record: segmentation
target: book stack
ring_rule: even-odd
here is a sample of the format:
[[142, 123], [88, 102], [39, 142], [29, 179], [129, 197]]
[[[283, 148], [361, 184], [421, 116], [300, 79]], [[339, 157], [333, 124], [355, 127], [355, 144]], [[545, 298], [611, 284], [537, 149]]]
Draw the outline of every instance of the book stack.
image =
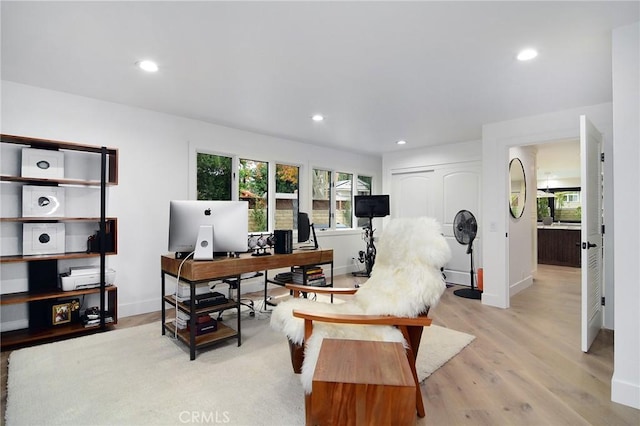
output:
[[[196, 336], [202, 335], [213, 332], [217, 331], [217, 320], [208, 315], [209, 314], [199, 315], [196, 319]], [[187, 330], [190, 330], [189, 324], [187, 324]]]
[[305, 284], [305, 274], [306, 276], [306, 285], [315, 286], [322, 286], [326, 285], [326, 280], [323, 269], [318, 266], [309, 266], [305, 268], [299, 267], [293, 268], [292, 275], [292, 279], [295, 284]]
[[[201, 335], [216, 331], [218, 327], [217, 324], [217, 320], [208, 314], [202, 314], [197, 316], [196, 321], [196, 336]], [[183, 312], [179, 311], [176, 323], [178, 330], [190, 330], [190, 326], [189, 322], [190, 316]]]
[[183, 330], [186, 329], [190, 318], [189, 314], [186, 313], [182, 311], [178, 310], [177, 312], [176, 319], [176, 325], [179, 330]]
[[283, 283], [288, 283], [292, 282], [292, 273], [290, 272], [281, 272], [283, 273], [278, 273], [274, 278], [275, 281]]

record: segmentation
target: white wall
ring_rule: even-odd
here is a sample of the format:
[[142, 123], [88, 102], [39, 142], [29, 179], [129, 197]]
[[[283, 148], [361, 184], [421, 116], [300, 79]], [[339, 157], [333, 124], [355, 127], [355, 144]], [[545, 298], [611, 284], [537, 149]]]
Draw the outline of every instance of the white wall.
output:
[[[120, 156], [119, 171], [119, 185], [109, 189], [107, 215], [118, 217], [118, 256], [108, 257], [108, 266], [116, 269], [120, 317], [160, 310], [160, 255], [167, 252], [168, 216], [168, 200], [189, 198], [189, 162], [190, 146], [204, 147], [213, 151], [233, 154], [266, 161], [279, 161], [301, 165], [301, 174], [309, 175], [311, 166], [321, 166], [330, 170], [349, 171], [374, 176], [374, 194], [381, 188], [381, 158], [320, 147], [233, 129], [212, 124], [9, 82], [2, 81], [2, 133], [36, 137], [118, 148]], [[352, 258], [365, 247], [360, 231], [319, 232], [319, 244], [326, 248], [334, 248], [335, 274], [343, 274], [354, 270]], [[20, 281], [20, 270], [13, 269], [9, 272], [14, 283]], [[7, 276], [3, 267], [3, 282]], [[26, 291], [26, 277], [22, 280]], [[308, 197], [303, 203], [311, 204]]]
[[[534, 247], [534, 232], [536, 228], [536, 200], [535, 173], [535, 147], [514, 147], [509, 150], [509, 161], [517, 157], [522, 162], [525, 174], [526, 192], [525, 208], [520, 218], [515, 218], [508, 214], [509, 222], [508, 240], [509, 288], [510, 297], [530, 286], [533, 281], [532, 273], [534, 269], [532, 252]], [[509, 209], [508, 204], [504, 207]]]
[[613, 31], [613, 128], [615, 137], [613, 151], [613, 161], [615, 165], [613, 172], [616, 184], [613, 189], [614, 205], [613, 215], [616, 226], [614, 233], [615, 257], [613, 266], [615, 278], [615, 319], [614, 372], [612, 380], [612, 400], [627, 405], [640, 409], [640, 287], [639, 283], [640, 271], [640, 222], [638, 218], [640, 210], [640, 98], [640, 22]]

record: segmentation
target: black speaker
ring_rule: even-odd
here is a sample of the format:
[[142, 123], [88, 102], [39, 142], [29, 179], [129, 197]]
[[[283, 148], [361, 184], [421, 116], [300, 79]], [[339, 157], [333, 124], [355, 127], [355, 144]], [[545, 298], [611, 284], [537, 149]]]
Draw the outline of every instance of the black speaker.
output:
[[288, 254], [292, 253], [293, 247], [293, 230], [274, 230], [274, 238], [275, 242], [274, 247], [274, 252], [277, 254]]

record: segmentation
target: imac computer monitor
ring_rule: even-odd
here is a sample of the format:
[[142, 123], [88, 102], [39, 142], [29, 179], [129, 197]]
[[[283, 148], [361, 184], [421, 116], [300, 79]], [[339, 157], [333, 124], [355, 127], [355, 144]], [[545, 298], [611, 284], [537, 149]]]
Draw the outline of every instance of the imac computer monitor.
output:
[[363, 195], [354, 197], [355, 210], [355, 216], [361, 218], [385, 217], [390, 214], [389, 201], [389, 195]]
[[214, 255], [246, 252], [248, 248], [248, 201], [188, 200], [171, 200], [170, 205], [169, 232], [168, 251], [176, 253], [176, 257], [182, 258], [194, 251], [194, 260], [212, 260]]
[[304, 246], [298, 248], [300, 249], [317, 249], [318, 245], [314, 227], [310, 222], [308, 214], [304, 212], [298, 212], [298, 243], [305, 243], [309, 241], [311, 232], [313, 233], [313, 246]]

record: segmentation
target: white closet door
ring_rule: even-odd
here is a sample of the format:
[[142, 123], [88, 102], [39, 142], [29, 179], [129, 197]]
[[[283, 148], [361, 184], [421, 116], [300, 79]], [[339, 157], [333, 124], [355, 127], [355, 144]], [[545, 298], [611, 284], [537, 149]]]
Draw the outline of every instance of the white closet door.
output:
[[392, 174], [392, 190], [390, 198], [391, 202], [391, 218], [397, 218], [402, 217], [435, 216], [435, 201], [433, 195], [435, 188], [435, 175], [434, 170], [427, 170], [423, 171], [396, 173]]
[[[467, 253], [467, 245], [462, 245], [456, 240], [453, 230], [453, 221], [457, 213], [461, 210], [468, 210], [475, 216], [477, 223], [481, 224], [480, 211], [480, 193], [481, 171], [479, 166], [467, 165], [463, 166], [448, 166], [441, 171], [443, 188], [442, 195], [443, 217], [441, 221], [444, 235], [449, 243], [452, 253], [452, 257], [446, 268], [447, 281], [451, 283], [470, 285], [470, 257]], [[473, 242], [474, 262], [474, 270], [482, 266], [481, 259], [482, 247], [481, 228]]]
[[[392, 218], [426, 216], [435, 218], [442, 226], [442, 231], [452, 250], [452, 258], [446, 267], [447, 282], [469, 285], [470, 256], [466, 253], [467, 247], [459, 244], [455, 239], [453, 235], [452, 223], [456, 213], [460, 210], [465, 209], [470, 211], [476, 216], [477, 222], [482, 223], [479, 216], [480, 208], [481, 170], [479, 162], [462, 164], [447, 164], [430, 167], [426, 167], [419, 171], [398, 171], [391, 174], [391, 189], [390, 198]], [[481, 231], [474, 242], [474, 255], [476, 268], [481, 266]]]

